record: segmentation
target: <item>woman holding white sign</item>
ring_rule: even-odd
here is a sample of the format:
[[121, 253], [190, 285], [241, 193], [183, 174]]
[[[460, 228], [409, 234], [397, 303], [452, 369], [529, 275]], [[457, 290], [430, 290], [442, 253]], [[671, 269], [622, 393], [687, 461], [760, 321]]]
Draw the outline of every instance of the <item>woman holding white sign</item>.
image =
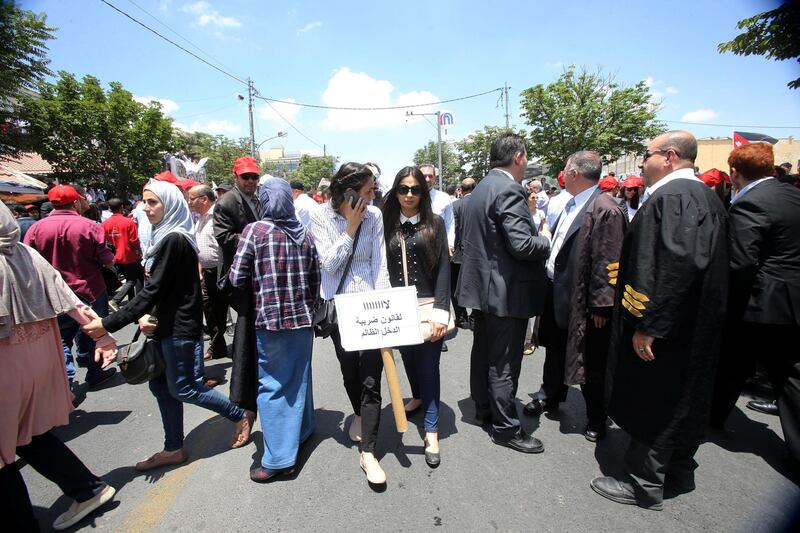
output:
[[449, 320], [450, 298], [450, 268], [448, 242], [443, 220], [432, 212], [430, 193], [424, 176], [418, 167], [411, 166], [401, 169], [396, 176], [392, 189], [386, 196], [383, 208], [384, 227], [388, 258], [387, 262], [391, 284], [395, 287], [415, 285], [420, 306], [431, 313], [426, 318], [430, 324], [430, 336], [423, 344], [399, 347], [414, 398], [405, 406], [408, 413], [423, 407], [424, 412], [425, 446], [425, 458], [428, 465], [434, 467], [440, 465], [440, 451], [438, 437], [440, 390], [439, 364], [443, 341]]
[[[326, 300], [332, 300], [337, 293], [353, 293], [390, 288], [386, 264], [382, 218], [380, 210], [368, 204], [375, 198], [375, 180], [370, 168], [357, 163], [343, 164], [330, 182], [331, 199], [312, 214], [311, 229], [319, 257], [321, 273], [321, 297]], [[383, 364], [380, 350], [345, 351], [337, 327], [331, 335], [342, 373], [344, 385], [355, 414], [348, 431], [351, 440], [360, 443], [360, 464], [371, 484], [384, 484], [387, 479], [374, 454], [381, 412], [381, 379]]]

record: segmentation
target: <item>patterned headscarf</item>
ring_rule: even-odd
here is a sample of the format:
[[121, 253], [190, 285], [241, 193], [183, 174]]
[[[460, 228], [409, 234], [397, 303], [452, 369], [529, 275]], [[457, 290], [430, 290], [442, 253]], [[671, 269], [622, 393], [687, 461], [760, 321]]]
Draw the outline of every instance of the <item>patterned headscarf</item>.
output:
[[261, 184], [259, 195], [262, 219], [269, 221], [286, 233], [289, 238], [298, 245], [302, 245], [305, 240], [306, 228], [297, 219], [290, 186], [288, 182], [280, 178], [269, 177]]

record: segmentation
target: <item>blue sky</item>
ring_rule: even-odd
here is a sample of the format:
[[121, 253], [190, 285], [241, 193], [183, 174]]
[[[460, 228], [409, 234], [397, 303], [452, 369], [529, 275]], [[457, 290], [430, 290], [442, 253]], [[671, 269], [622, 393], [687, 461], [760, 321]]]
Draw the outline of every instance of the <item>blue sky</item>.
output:
[[[201, 56], [241, 78], [251, 77], [262, 96], [321, 105], [372, 107], [434, 102], [483, 92], [510, 84], [511, 124], [526, 127], [519, 115], [519, 91], [536, 84], [553, 82], [567, 64], [605, 69], [626, 86], [647, 79], [663, 104], [658, 117], [701, 136], [731, 136], [732, 127], [677, 124], [685, 121], [735, 125], [741, 130], [800, 138], [800, 91], [790, 91], [785, 84], [799, 75], [798, 62], [775, 62], [760, 58], [717, 54], [716, 45], [737, 35], [736, 21], [779, 5], [774, 1], [736, 0], [721, 2], [703, 0], [650, 3], [621, 0], [555, 2], [495, 0], [491, 2], [441, 0], [437, 2], [323, 1], [290, 2], [231, 0], [107, 0], [114, 5]], [[96, 76], [104, 83], [119, 81], [136, 96], [161, 100], [168, 115], [184, 128], [238, 137], [248, 135], [247, 107], [234, 96], [247, 93], [243, 85], [193, 58], [117, 13], [99, 0], [30, 0], [19, 2], [27, 9], [48, 14], [48, 23], [59, 28], [50, 46], [51, 68]], [[422, 118], [406, 119], [405, 112], [339, 112], [272, 104], [309, 138], [302, 137], [262, 102], [256, 104], [256, 143], [285, 130], [289, 136], [265, 143], [264, 148], [282, 144], [288, 152], [321, 153], [323, 145], [343, 161], [377, 161], [390, 176], [412, 160], [414, 151], [436, 137], [436, 129]], [[485, 125], [503, 125], [504, 119], [498, 92], [477, 98], [428, 108], [452, 112], [455, 122], [445, 138], [458, 139]], [[758, 129], [751, 126], [795, 126], [791, 129]], [[197, 49], [172, 32], [177, 32], [203, 51]]]

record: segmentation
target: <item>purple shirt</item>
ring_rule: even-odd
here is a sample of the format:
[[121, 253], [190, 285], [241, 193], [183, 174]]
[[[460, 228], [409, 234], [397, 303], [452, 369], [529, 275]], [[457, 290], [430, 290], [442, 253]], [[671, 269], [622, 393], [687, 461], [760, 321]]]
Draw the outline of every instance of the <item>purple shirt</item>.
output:
[[56, 209], [48, 216], [33, 224], [26, 233], [24, 243], [37, 250], [62, 276], [70, 288], [80, 297], [90, 303], [94, 302], [106, 289], [101, 269], [103, 265], [113, 263], [114, 255], [106, 244], [105, 234], [101, 225], [70, 210]]

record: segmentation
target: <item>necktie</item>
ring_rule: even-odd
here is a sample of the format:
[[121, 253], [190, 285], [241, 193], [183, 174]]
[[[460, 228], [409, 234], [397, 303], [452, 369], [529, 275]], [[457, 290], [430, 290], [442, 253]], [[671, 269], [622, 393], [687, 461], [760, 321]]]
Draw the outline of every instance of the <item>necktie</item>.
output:
[[567, 203], [565, 207], [565, 213], [568, 214], [575, 206], [575, 200], [574, 198], [570, 198]]

